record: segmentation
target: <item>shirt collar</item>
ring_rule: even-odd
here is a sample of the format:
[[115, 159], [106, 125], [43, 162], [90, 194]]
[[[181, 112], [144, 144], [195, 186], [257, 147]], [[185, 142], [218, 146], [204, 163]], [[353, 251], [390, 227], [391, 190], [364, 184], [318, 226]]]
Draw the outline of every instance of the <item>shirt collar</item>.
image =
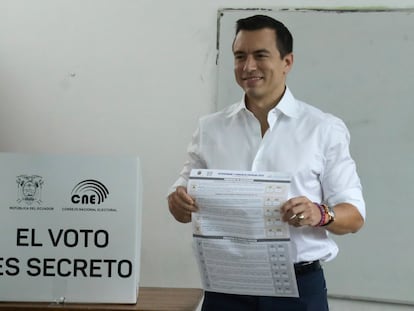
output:
[[229, 118], [237, 114], [241, 111], [246, 111], [248, 110], [245, 103], [244, 96], [240, 102], [236, 103], [228, 108], [228, 110], [226, 116]]
[[290, 117], [295, 118], [299, 117], [299, 111], [300, 107], [297, 101], [296, 100], [288, 87], [286, 87], [285, 92], [281, 99], [274, 109], [274, 110], [278, 110], [284, 114]]
[[[270, 113], [282, 113], [290, 117], [295, 118], [299, 117], [299, 111], [300, 107], [290, 90], [286, 85], [286, 87], [284, 94], [279, 102], [276, 107], [271, 110]], [[229, 118], [244, 110], [244, 111], [248, 110], [246, 106], [245, 99], [245, 95], [243, 95], [242, 101], [231, 106], [227, 114]]]

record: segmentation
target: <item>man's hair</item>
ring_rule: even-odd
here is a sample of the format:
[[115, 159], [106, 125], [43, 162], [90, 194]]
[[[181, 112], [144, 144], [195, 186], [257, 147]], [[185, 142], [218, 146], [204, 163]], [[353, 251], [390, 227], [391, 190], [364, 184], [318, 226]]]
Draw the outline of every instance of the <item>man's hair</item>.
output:
[[265, 15], [255, 15], [246, 18], [240, 19], [236, 22], [236, 35], [242, 30], [252, 31], [256, 30], [260, 30], [266, 28], [275, 30], [276, 46], [279, 51], [281, 58], [292, 52], [293, 48], [293, 38], [289, 30], [284, 24], [277, 20]]

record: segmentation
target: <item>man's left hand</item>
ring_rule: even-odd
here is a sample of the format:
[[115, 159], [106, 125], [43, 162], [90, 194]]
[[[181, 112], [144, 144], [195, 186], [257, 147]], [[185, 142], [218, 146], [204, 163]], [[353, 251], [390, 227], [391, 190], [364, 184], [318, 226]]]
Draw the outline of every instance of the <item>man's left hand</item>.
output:
[[316, 204], [311, 201], [306, 197], [301, 196], [299, 197], [291, 198], [282, 205], [280, 209], [283, 221], [287, 222], [291, 225], [296, 227], [307, 226], [314, 226], [318, 225], [321, 220], [322, 216], [319, 208]]

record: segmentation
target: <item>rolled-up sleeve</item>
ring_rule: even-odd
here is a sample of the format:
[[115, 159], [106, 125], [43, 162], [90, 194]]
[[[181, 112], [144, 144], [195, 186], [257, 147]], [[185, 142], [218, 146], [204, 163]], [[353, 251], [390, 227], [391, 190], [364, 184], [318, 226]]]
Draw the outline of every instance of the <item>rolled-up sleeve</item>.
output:
[[324, 197], [324, 201], [331, 206], [341, 203], [349, 203], [355, 206], [365, 220], [366, 214], [365, 202], [362, 193], [362, 186], [356, 169], [356, 165], [350, 154], [349, 148], [350, 140], [350, 134], [345, 124], [339, 119], [333, 118], [329, 124], [329, 128], [325, 130], [325, 146], [324, 150], [325, 162], [325, 168], [321, 180]]

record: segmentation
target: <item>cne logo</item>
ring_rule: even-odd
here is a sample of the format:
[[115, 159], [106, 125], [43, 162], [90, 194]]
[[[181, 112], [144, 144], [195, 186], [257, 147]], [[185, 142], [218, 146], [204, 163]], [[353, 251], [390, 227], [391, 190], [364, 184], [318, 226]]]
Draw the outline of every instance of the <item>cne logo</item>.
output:
[[71, 199], [72, 203], [77, 204], [101, 204], [106, 199], [109, 194], [109, 192], [106, 186], [100, 182], [96, 180], [92, 179], [88, 179], [80, 182], [73, 188], [71, 195]]

